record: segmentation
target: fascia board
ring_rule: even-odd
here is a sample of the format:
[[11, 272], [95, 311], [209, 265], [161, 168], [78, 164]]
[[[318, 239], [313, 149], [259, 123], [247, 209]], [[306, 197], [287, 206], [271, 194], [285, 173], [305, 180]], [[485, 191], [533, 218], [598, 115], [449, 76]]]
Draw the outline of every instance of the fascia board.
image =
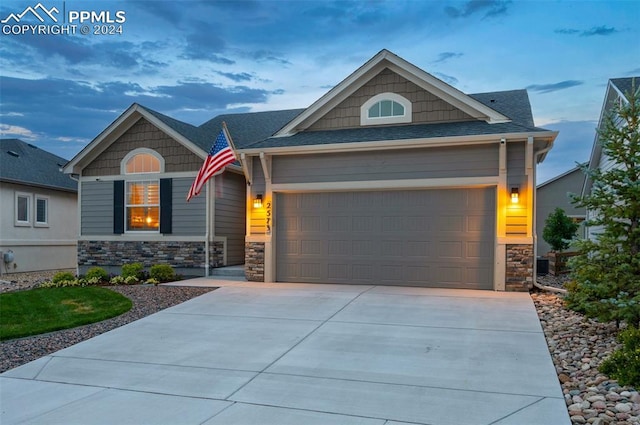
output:
[[138, 104], [134, 104], [129, 108], [67, 164], [63, 168], [63, 172], [68, 173], [80, 174], [82, 168], [94, 160], [109, 146], [137, 122], [140, 118], [144, 118], [150, 122], [159, 129], [183, 145], [195, 154], [204, 160], [208, 154], [203, 150], [180, 134], [175, 131]]
[[303, 112], [278, 131], [273, 137], [285, 136], [295, 134], [296, 130], [301, 124], [319, 113], [323, 110], [327, 110], [336, 105], [347, 97], [360, 87], [364, 83], [356, 84], [356, 83], [371, 72], [378, 64], [388, 56], [389, 51], [383, 50], [372, 58], [347, 77], [312, 104]]
[[558, 135], [557, 130], [531, 133], [510, 133], [448, 137], [426, 138], [364, 142], [356, 142], [337, 144], [260, 148], [241, 149], [238, 151], [248, 156], [255, 156], [261, 153], [275, 155], [285, 155], [327, 153], [335, 153], [380, 150], [406, 149], [424, 147], [435, 147], [465, 145], [496, 143], [505, 138], [508, 142], [525, 141], [530, 137], [551, 143]]

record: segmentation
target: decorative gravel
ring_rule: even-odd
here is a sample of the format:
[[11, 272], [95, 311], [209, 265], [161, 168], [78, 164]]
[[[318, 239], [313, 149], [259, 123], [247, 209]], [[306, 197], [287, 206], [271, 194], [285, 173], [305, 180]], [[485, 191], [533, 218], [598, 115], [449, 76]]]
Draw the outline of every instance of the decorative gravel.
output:
[[[211, 291], [216, 288], [159, 286], [149, 285], [132, 285], [130, 286], [109, 286], [108, 288], [120, 293], [131, 299], [133, 306], [131, 310], [119, 316], [99, 322], [70, 329], [30, 337], [0, 342], [0, 373], [29, 362], [98, 335], [144, 317]], [[12, 275], [2, 275], [4, 282], [0, 282], [0, 292], [7, 292], [8, 290], [27, 289], [34, 287], [40, 282], [52, 278], [53, 272], [41, 272], [37, 273], [24, 273]]]
[[[582, 315], [565, 308], [561, 296], [555, 294], [535, 292], [530, 295], [534, 302], [561, 385], [572, 424], [617, 425], [640, 424], [640, 396], [634, 388], [621, 386], [615, 381], [598, 371], [598, 367], [604, 359], [620, 346], [616, 340], [617, 329], [614, 323], [602, 323], [586, 318]], [[566, 276], [558, 277], [548, 276], [538, 277], [538, 282], [546, 286], [562, 287], [567, 280]]]
[[[598, 366], [609, 354], [619, 346], [615, 338], [617, 331], [614, 324], [605, 324], [589, 319], [564, 307], [562, 299], [559, 295], [534, 291], [532, 296], [562, 388], [572, 424], [615, 425], [640, 425], [640, 394], [634, 388], [621, 386], [616, 382], [598, 371]], [[208, 292], [216, 288], [173, 287], [146, 285], [109, 287], [131, 299], [134, 305], [130, 311], [120, 316], [100, 322], [72, 329], [0, 343], [0, 373], [141, 318]], [[0, 292], [30, 288], [52, 277], [52, 272], [3, 275], [0, 284]], [[556, 277], [548, 275], [538, 277], [538, 282], [546, 286], [562, 287], [567, 280], [566, 276]]]

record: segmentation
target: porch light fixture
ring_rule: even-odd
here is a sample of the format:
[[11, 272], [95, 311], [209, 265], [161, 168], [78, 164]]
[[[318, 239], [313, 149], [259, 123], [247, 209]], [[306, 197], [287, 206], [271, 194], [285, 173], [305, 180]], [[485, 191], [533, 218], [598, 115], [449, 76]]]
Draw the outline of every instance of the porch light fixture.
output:
[[519, 203], [519, 188], [517, 187], [512, 187], [511, 190], [511, 202], [512, 204], [516, 204]]
[[253, 207], [257, 209], [258, 208], [262, 208], [262, 194], [257, 194], [255, 199], [253, 201]]

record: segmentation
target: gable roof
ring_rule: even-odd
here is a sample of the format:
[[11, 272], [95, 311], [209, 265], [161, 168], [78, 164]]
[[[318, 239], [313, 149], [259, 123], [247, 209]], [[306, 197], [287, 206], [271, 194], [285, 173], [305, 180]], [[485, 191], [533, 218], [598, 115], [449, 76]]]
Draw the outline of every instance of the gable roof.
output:
[[286, 136], [294, 134], [309, 127], [323, 116], [330, 110], [356, 91], [382, 70], [387, 68], [442, 99], [448, 103], [477, 119], [490, 123], [508, 122], [509, 118], [504, 115], [460, 91], [387, 50], [383, 49], [372, 58], [310, 106], [303, 112], [279, 131], [275, 136]]
[[586, 165], [588, 163], [584, 163], [575, 167], [548, 180], [536, 186], [537, 190], [562, 179], [574, 173], [578, 172], [582, 172], [581, 167], [582, 166]]
[[77, 192], [77, 182], [61, 172], [61, 168], [66, 164], [67, 160], [19, 139], [0, 139], [0, 181], [21, 184], [31, 185], [46, 188], [73, 192]]
[[65, 173], [78, 173], [135, 123], [143, 117], [174, 139], [202, 158], [206, 158], [215, 138], [222, 128], [222, 121], [226, 123], [235, 146], [239, 149], [256, 142], [268, 138], [303, 110], [299, 109], [263, 112], [219, 115], [199, 126], [195, 126], [170, 117], [140, 104], [134, 103], [74, 157], [68, 163], [64, 168]]
[[[598, 129], [602, 126], [607, 115], [616, 99], [621, 99], [626, 102], [628, 102], [627, 94], [635, 87], [636, 92], [640, 90], [640, 75], [635, 77], [615, 78], [608, 81], [598, 125]], [[592, 147], [589, 163], [589, 169], [595, 169], [599, 167], [602, 155], [602, 147], [599, 141], [599, 135], [597, 130], [596, 132]], [[592, 183], [591, 179], [586, 178], [582, 189], [582, 196], [586, 195], [590, 192]]]
[[256, 149], [279, 148], [299, 146], [324, 145], [384, 141], [473, 136], [478, 135], [502, 135], [518, 133], [545, 132], [553, 133], [548, 130], [534, 126], [527, 90], [513, 90], [509, 91], [473, 94], [468, 96], [483, 104], [491, 105], [494, 110], [499, 111], [511, 119], [507, 122], [492, 124], [482, 120], [444, 123], [434, 123], [388, 126], [376, 126], [342, 129], [337, 130], [303, 131], [284, 137], [273, 136], [245, 146], [244, 149]]

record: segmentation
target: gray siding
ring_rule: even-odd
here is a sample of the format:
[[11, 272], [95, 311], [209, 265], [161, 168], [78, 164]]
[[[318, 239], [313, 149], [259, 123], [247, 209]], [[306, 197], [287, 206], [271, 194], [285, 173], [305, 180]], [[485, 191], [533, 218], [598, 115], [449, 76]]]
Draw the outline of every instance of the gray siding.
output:
[[[393, 180], [427, 178], [444, 178], [496, 176], [498, 172], [498, 148], [497, 144], [457, 147], [443, 147], [420, 149], [409, 149], [393, 151], [379, 151], [287, 156], [273, 157], [272, 179], [274, 184], [289, 183], [383, 180]], [[261, 174], [258, 170], [254, 169], [254, 175]]]
[[81, 182], [79, 189], [81, 193], [81, 235], [113, 235], [113, 181], [96, 181], [94, 182]]
[[227, 172], [223, 174], [215, 177], [215, 236], [225, 236], [227, 239], [227, 265], [235, 265], [244, 263], [244, 247], [246, 227], [246, 184], [243, 176], [235, 173]]
[[193, 197], [187, 204], [186, 197], [194, 178], [174, 178], [172, 186], [172, 235], [197, 236], [204, 236], [206, 232], [206, 198], [205, 193], [201, 193], [199, 196]]
[[[537, 191], [536, 215], [537, 255], [546, 255], [551, 249], [550, 245], [543, 240], [542, 236], [546, 219], [557, 207], [562, 208], [569, 217], [584, 218], [587, 211], [583, 208], [577, 208], [570, 202], [569, 193], [579, 194], [582, 188], [585, 176], [581, 170], [577, 169], [576, 170], [557, 180], [541, 186]], [[580, 238], [584, 237], [584, 226], [581, 226], [577, 233]]]
[[203, 160], [143, 118], [138, 121], [94, 160], [84, 168], [82, 172], [83, 176], [96, 176], [119, 175], [121, 162], [128, 153], [137, 148], [147, 148], [152, 149], [159, 153], [165, 160], [165, 172], [197, 171], [202, 164]]
[[401, 76], [388, 69], [385, 69], [325, 115], [310, 127], [310, 130], [321, 130], [343, 128], [352, 128], [360, 126], [360, 108], [368, 100], [375, 95], [389, 92], [398, 94], [408, 99], [412, 104], [412, 123], [450, 122], [461, 121], [472, 121], [474, 118]]

